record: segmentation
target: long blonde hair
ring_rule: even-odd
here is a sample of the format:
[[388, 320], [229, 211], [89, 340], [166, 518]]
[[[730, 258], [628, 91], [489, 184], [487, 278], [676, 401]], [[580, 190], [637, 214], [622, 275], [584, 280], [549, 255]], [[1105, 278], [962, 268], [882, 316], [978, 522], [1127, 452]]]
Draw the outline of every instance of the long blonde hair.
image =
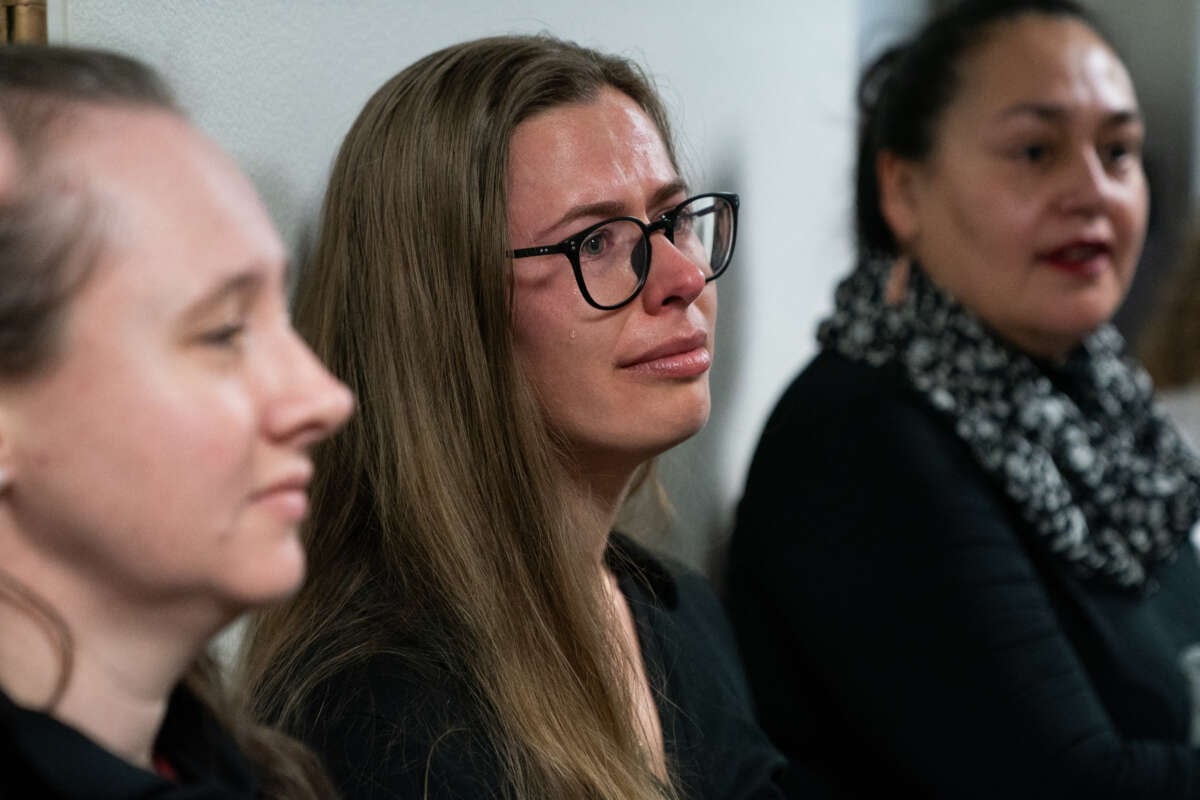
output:
[[[52, 365], [61, 351], [61, 330], [72, 298], [90, 274], [104, 238], [95, 219], [101, 210], [90, 198], [69, 199], [44, 187], [48, 182], [37, 179], [54, 153], [53, 140], [78, 105], [142, 108], [180, 114], [167, 88], [153, 71], [141, 63], [118, 54], [80, 48], [0, 46], [0, 121], [15, 145], [23, 167], [21, 184], [11, 196], [0, 197], [0, 382], [19, 382]], [[181, 681], [233, 738], [256, 772], [261, 797], [282, 800], [318, 800], [334, 793], [316, 757], [301, 744], [252, 720], [244, 707], [229, 695], [215, 660], [205, 652], [190, 665]], [[52, 714], [71, 677], [74, 648], [70, 627], [49, 600], [15, 576], [0, 570], [0, 601], [23, 611], [43, 631], [59, 657], [59, 674], [45, 710]]]
[[548, 37], [495, 37], [452, 46], [423, 58], [387, 82], [368, 102], [343, 142], [332, 172], [314, 255], [299, 281], [294, 320], [317, 353], [358, 395], [361, 410], [345, 431], [318, 449], [311, 517], [305, 531], [310, 579], [289, 605], [263, 613], [251, 630], [244, 666], [259, 711], [291, 730], [304, 730], [303, 710], [323, 681], [354, 663], [380, 653], [399, 654], [416, 670], [456, 671], [475, 702], [490, 745], [497, 752], [507, 792], [519, 797], [639, 798], [672, 796], [674, 792], [655, 777], [631, 722], [631, 694], [617, 673], [597, 582], [586, 576], [590, 558], [571, 512], [565, 454], [549, 433], [512, 350], [506, 183], [510, 138], [517, 125], [540, 111], [593, 98], [606, 85], [622, 91], [647, 111], [671, 148], [667, 117], [647, 78], [628, 61]]

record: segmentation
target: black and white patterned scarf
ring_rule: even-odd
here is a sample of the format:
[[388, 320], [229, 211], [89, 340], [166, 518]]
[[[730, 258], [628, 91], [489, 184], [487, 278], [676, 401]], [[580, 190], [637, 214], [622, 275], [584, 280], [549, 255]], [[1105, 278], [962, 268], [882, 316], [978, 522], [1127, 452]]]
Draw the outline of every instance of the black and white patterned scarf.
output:
[[905, 299], [892, 306], [882, 299], [891, 264], [874, 262], [859, 267], [838, 286], [834, 314], [821, 324], [817, 337], [823, 348], [874, 366], [897, 363], [913, 387], [939, 414], [944, 415], [987, 473], [995, 478], [1048, 548], [1086, 579], [1094, 579], [1139, 592], [1147, 588], [1149, 567], [1173, 558], [1200, 517], [1200, 462], [1154, 405], [1150, 377], [1125, 355], [1123, 339], [1111, 325], [1099, 328], [1060, 366], [1048, 367], [998, 339], [971, 313], [931, 283], [919, 268], [913, 267]]

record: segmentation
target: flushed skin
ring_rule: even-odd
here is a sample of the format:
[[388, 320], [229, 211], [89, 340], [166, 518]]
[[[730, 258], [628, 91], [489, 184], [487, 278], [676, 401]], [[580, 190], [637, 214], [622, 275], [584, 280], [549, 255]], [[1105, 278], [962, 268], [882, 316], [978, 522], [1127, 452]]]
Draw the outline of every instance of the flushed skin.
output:
[[[514, 261], [514, 339], [518, 356], [554, 427], [569, 439], [582, 471], [623, 473], [696, 433], [706, 423], [710, 406], [708, 368], [711, 363], [717, 307], [717, 286], [706, 282], [701, 270], [661, 235], [652, 240], [653, 259], [644, 291], [629, 305], [610, 313], [590, 307], [579, 292], [566, 259], [560, 255]], [[514, 131], [509, 168], [509, 229], [514, 248], [555, 242], [609, 216], [629, 216], [652, 221], [687, 197], [686, 189], [651, 119], [631, 99], [612, 89], [603, 89], [595, 101], [554, 108], [523, 123]]]

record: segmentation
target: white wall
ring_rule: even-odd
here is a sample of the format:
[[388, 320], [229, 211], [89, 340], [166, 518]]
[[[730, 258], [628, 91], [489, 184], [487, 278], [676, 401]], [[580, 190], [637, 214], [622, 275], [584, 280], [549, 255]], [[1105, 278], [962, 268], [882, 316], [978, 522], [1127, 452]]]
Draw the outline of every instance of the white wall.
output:
[[885, 49], [915, 31], [918, 26], [923, 23], [931, 12], [931, 0], [857, 0], [858, 11], [857, 64], [862, 67]]
[[693, 183], [697, 187], [738, 190], [743, 198], [739, 250], [730, 274], [722, 279], [718, 356], [713, 375], [715, 406], [710, 428], [666, 459], [663, 471], [680, 515], [671, 539], [672, 549], [697, 564], [703, 563], [710, 542], [726, 531], [761, 424], [783, 386], [812, 353], [815, 321], [829, 305], [832, 283], [849, 266], [849, 191], [853, 142], [852, 90], [857, 66], [855, 2], [813, 0], [693, 0], [687, 3], [605, 2], [574, 0], [457, 0], [451, 4], [408, 0], [193, 0], [50, 0], [51, 37], [58, 41], [115, 48], [140, 57], [164, 71], [198, 124], [232, 152], [258, 184], [288, 241], [298, 245], [310, 232], [334, 150], [363, 102], [381, 82], [417, 57], [452, 42], [488, 34], [544, 31], [638, 59], [655, 77], [670, 106]]

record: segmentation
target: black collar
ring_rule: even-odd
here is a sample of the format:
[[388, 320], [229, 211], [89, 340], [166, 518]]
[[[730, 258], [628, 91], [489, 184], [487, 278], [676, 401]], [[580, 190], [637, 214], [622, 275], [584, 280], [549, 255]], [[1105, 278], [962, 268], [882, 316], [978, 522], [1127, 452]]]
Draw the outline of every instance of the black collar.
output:
[[181, 776], [179, 784], [129, 763], [48, 714], [18, 706], [0, 691], [0, 772], [0, 796], [4, 789], [32, 785], [41, 787], [39, 796], [109, 800], [146, 797], [202, 800], [221, 798], [253, 798], [256, 794], [255, 780], [248, 765], [230, 737], [191, 692], [181, 687], [173, 692], [155, 748]]

